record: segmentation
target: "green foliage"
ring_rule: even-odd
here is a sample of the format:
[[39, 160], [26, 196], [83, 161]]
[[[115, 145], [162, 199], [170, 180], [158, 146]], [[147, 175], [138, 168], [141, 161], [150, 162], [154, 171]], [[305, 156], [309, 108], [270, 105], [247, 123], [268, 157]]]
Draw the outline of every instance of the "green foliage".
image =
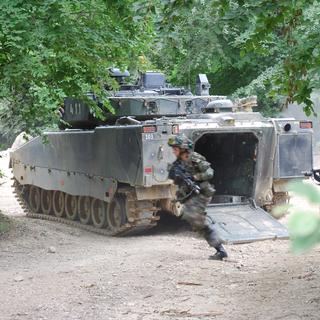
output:
[[270, 70], [274, 65], [274, 57], [265, 57], [253, 52], [245, 52], [242, 47], [238, 45], [236, 41], [239, 36], [246, 33], [251, 23], [248, 15], [239, 16], [236, 12], [236, 8], [229, 7], [227, 12], [222, 1], [213, 0], [209, 1], [193, 0], [195, 1], [170, 1], [161, 7], [157, 28], [156, 37], [154, 44], [155, 48], [152, 52], [151, 59], [158, 66], [169, 74], [171, 81], [190, 87], [194, 85], [195, 76], [199, 73], [206, 73], [212, 85], [211, 93], [216, 94], [232, 95], [236, 97], [242, 97], [248, 94], [258, 95], [260, 105], [265, 114], [274, 114], [279, 108], [279, 98], [272, 96], [266, 98], [266, 94], [270, 89], [270, 84], [264, 83], [272, 77], [261, 76], [265, 74], [270, 74]]
[[139, 55], [145, 50], [151, 33], [149, 17], [136, 18], [132, 0], [121, 1], [89, 0], [70, 1], [66, 0], [47, 0], [41, 1], [5, 0], [0, 2], [0, 100], [1, 104], [0, 113], [1, 121], [6, 130], [18, 128], [23, 130], [39, 132], [41, 127], [51, 125], [59, 120], [57, 111], [66, 96], [76, 97], [86, 99], [85, 92], [94, 91], [108, 108], [104, 85], [115, 86], [106, 69], [113, 66], [137, 68]]
[[235, 44], [242, 49], [242, 55], [256, 53], [260, 56], [268, 59], [272, 57], [274, 65], [277, 66], [277, 71], [274, 75], [272, 82], [274, 86], [273, 90], [278, 94], [286, 97], [286, 103], [296, 102], [305, 105], [304, 110], [308, 116], [313, 112], [313, 104], [311, 100], [311, 95], [312, 91], [315, 87], [319, 87], [319, 64], [320, 60], [319, 49], [319, 44], [320, 36], [319, 32], [320, 14], [320, 1], [300, 0], [293, 1], [289, 0], [280, 1], [254, 0], [245, 1], [239, 0], [230, 0], [225, 2], [224, 10], [226, 18], [230, 12], [235, 12], [240, 16], [247, 17], [250, 23], [245, 32], [239, 33], [235, 40]]
[[251, 81], [251, 83], [244, 87], [237, 89], [232, 95], [233, 98], [236, 98], [248, 96], [257, 95], [258, 99], [258, 111], [262, 112], [265, 116], [272, 117], [276, 116], [280, 110], [279, 106], [281, 105], [282, 99], [277, 95], [271, 95], [272, 88], [271, 81], [274, 74], [274, 68], [271, 67], [263, 72], [255, 79]]
[[212, 93], [239, 97], [256, 94], [265, 115], [276, 115], [281, 104], [295, 101], [304, 104], [306, 114], [311, 114], [313, 110], [310, 95], [313, 89], [319, 87], [320, 44], [320, 1], [296, 0], [271, 1], [265, 0], [189, 0], [121, 0], [80, 0], [76, 1], [60, 0], [29, 1], [17, 0], [2, 0], [0, 4], [0, 132], [14, 135], [21, 130], [38, 133], [43, 127], [51, 127], [59, 121], [57, 110], [67, 95], [88, 101], [95, 113], [102, 118], [103, 114], [85, 95], [88, 91], [94, 92], [107, 108], [111, 109], [104, 85], [116, 88], [116, 83], [108, 76], [107, 67], [129, 68], [135, 76], [137, 70], [158, 69], [168, 74], [171, 82], [189, 87], [194, 86], [195, 75], [206, 72], [212, 85]]
[[308, 250], [318, 243], [320, 242], [320, 219], [319, 215], [320, 197], [320, 193], [317, 187], [311, 184], [305, 183], [294, 183], [289, 186], [289, 190], [299, 196], [306, 200], [311, 204], [316, 205], [316, 209], [304, 209], [291, 207], [291, 215], [288, 224], [293, 246], [293, 251], [296, 253], [302, 253]]
[[[188, 85], [198, 72], [208, 72], [215, 93], [220, 93], [230, 95], [236, 91], [235, 96], [243, 95], [249, 92], [257, 94], [265, 114], [275, 114], [279, 109], [280, 105], [295, 102], [305, 105], [304, 110], [308, 116], [314, 111], [310, 95], [313, 89], [319, 87], [319, 79], [320, 1], [298, 0], [271, 1], [267, 0], [217, 0], [203, 1], [199, 0], [187, 1], [160, 1], [162, 17], [158, 24], [156, 48], [153, 53], [153, 59], [162, 68], [170, 72], [172, 79]], [[262, 79], [267, 72], [268, 77]], [[272, 69], [274, 74], [269, 75]]]

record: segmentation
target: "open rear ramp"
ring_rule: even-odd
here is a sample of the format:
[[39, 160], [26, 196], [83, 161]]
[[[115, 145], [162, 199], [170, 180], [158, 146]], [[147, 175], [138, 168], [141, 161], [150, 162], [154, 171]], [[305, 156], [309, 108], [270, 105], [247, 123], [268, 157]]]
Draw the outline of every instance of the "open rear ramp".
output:
[[288, 229], [262, 209], [258, 207], [255, 207], [249, 203], [240, 204], [212, 204], [207, 209], [207, 214], [214, 222], [220, 237], [223, 242], [228, 244], [245, 243], [270, 239], [289, 239]]

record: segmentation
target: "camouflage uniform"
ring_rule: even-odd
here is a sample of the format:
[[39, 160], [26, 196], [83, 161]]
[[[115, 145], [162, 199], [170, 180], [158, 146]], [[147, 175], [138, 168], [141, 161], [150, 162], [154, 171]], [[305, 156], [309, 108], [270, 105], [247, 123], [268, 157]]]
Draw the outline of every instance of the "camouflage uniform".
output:
[[[199, 185], [201, 189], [200, 194], [191, 196], [183, 203], [182, 212], [182, 219], [186, 220], [194, 229], [202, 234], [210, 245], [219, 251], [221, 248], [221, 243], [215, 230], [212, 220], [206, 216], [206, 206], [210, 203], [215, 190], [209, 181], [213, 178], [214, 172], [210, 165], [203, 156], [195, 152], [191, 152], [187, 161], [182, 161], [186, 169], [194, 178], [194, 179]], [[186, 195], [186, 190], [182, 187], [180, 187], [177, 193], [177, 197], [182, 197]]]
[[[207, 223], [205, 213], [206, 206], [210, 203], [214, 190], [208, 181], [213, 178], [213, 170], [203, 156], [195, 152], [190, 153], [188, 161], [181, 161], [183, 164], [187, 172], [193, 176], [195, 181], [200, 185], [201, 191], [199, 195], [193, 195], [184, 201], [182, 210], [183, 214], [183, 219], [187, 220], [196, 230], [202, 230], [204, 226]], [[177, 198], [184, 198], [187, 194], [187, 190], [185, 190], [184, 186], [180, 186], [177, 194]]]
[[169, 138], [168, 143], [169, 146], [179, 148], [182, 153], [187, 152], [188, 154], [187, 160], [182, 161], [181, 152], [176, 161], [183, 165], [186, 172], [191, 175], [193, 180], [199, 185], [200, 189], [199, 195], [194, 193], [190, 194], [187, 186], [178, 184], [179, 188], [177, 192], [177, 199], [182, 199], [182, 219], [186, 220], [192, 227], [203, 235], [209, 244], [217, 250], [217, 253], [210, 258], [220, 260], [228, 256], [220, 240], [214, 227], [214, 223], [206, 214], [206, 207], [210, 202], [215, 190], [209, 181], [213, 178], [214, 172], [209, 162], [201, 155], [192, 151], [193, 142], [184, 135], [184, 134]]

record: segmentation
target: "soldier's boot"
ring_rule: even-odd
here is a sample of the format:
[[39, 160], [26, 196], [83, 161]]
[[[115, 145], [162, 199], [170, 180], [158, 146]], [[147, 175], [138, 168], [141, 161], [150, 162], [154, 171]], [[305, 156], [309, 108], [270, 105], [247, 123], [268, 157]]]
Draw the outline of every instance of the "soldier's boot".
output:
[[228, 255], [225, 249], [222, 244], [219, 244], [221, 245], [214, 248], [218, 251], [215, 254], [209, 257], [210, 260], [221, 260], [219, 261], [223, 260], [223, 259], [228, 257]]
[[227, 253], [221, 242], [213, 225], [214, 224], [207, 226], [204, 228], [204, 232], [205, 238], [210, 246], [215, 248], [217, 251], [215, 254], [209, 257], [210, 260], [223, 260], [223, 259], [228, 257]]

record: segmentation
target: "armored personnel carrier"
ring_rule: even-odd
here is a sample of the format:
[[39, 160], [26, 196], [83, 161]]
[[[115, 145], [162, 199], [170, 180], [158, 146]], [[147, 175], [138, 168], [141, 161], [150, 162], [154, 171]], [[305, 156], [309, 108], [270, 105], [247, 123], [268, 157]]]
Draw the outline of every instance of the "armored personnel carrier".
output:
[[[32, 139], [11, 153], [11, 164], [15, 181], [15, 190], [21, 204], [29, 217], [59, 221], [107, 235], [127, 235], [154, 227], [159, 219], [158, 211], [165, 211], [178, 215], [179, 207], [174, 201], [175, 189], [168, 177], [167, 165], [175, 160], [172, 151], [166, 144], [170, 136], [183, 133], [194, 141], [195, 150], [205, 156], [215, 170], [213, 181], [216, 191], [207, 213], [216, 223], [223, 241], [232, 243], [274, 238], [284, 238], [288, 236], [286, 229], [267, 213], [274, 205], [288, 200], [285, 184], [292, 179], [303, 179], [312, 172], [312, 122], [293, 119], [269, 119], [251, 110], [256, 104], [254, 98], [233, 102], [222, 96], [209, 95], [210, 86], [205, 75], [198, 75], [195, 96], [185, 89], [168, 85], [163, 74], [156, 72], [146, 72], [135, 85], [124, 84], [124, 78], [130, 74], [113, 68], [110, 73], [118, 80], [120, 88], [117, 92], [109, 92], [114, 113], [105, 113], [105, 121], [97, 120], [85, 104], [75, 99], [66, 99], [63, 120], [70, 126], [60, 131], [44, 133], [47, 143], [41, 136]], [[87, 94], [93, 99], [98, 101], [93, 94]]]

